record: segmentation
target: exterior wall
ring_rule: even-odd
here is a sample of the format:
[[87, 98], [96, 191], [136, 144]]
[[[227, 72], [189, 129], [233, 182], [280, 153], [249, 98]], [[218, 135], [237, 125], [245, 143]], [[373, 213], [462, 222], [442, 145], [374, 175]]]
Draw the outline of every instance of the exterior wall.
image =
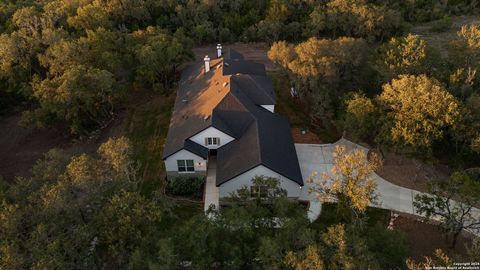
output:
[[[190, 140], [191, 140], [197, 143], [210, 149], [216, 149], [234, 140], [234, 138], [213, 127], [210, 127], [191, 137]], [[209, 138], [207, 137], [216, 137], [220, 138], [220, 145], [214, 145], [206, 146], [205, 143], [205, 138]]]
[[[204, 159], [188, 151], [183, 149], [165, 159], [164, 164], [165, 162], [165, 168], [168, 176], [185, 175], [189, 175], [194, 174], [202, 176], [206, 176], [207, 164], [207, 160]], [[194, 164], [195, 172], [178, 172], [177, 160], [193, 160]]]
[[280, 179], [280, 183], [281, 187], [287, 191], [287, 197], [298, 198], [301, 191], [300, 185], [293, 181], [277, 173], [262, 165], [256, 167], [234, 178], [219, 186], [219, 194], [221, 198], [229, 196], [230, 193], [235, 191], [245, 186], [251, 187], [252, 183], [251, 180], [256, 176], [262, 176], [274, 177]]
[[274, 109], [275, 105], [261, 105], [262, 107], [272, 112], [274, 112]]

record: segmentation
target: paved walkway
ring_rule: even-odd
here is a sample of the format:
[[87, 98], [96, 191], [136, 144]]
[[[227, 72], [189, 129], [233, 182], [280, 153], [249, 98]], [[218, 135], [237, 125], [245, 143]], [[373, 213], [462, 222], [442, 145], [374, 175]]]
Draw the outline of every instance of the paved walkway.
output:
[[207, 211], [212, 204], [216, 208], [214, 209], [219, 209], [219, 191], [217, 186], [216, 185], [216, 159], [215, 157], [211, 157], [208, 162], [207, 172], [207, 176], [206, 180], [204, 198], [205, 202], [204, 207], [204, 211]]
[[[314, 194], [309, 192], [311, 188], [314, 184], [307, 181], [314, 173], [317, 173], [316, 179], [318, 179], [322, 173], [330, 173], [333, 165], [333, 153], [337, 145], [345, 145], [347, 150], [360, 149], [368, 151], [365, 147], [358, 145], [345, 139], [342, 139], [332, 144], [295, 144], [301, 170], [305, 185], [302, 190], [299, 200], [310, 201], [310, 206], [308, 212], [308, 217], [312, 222], [321, 214], [321, 205]], [[377, 193], [378, 195], [377, 204], [372, 206], [410, 214], [418, 215], [414, 208], [413, 203], [415, 196], [421, 192], [396, 185], [387, 181], [376, 174], [372, 175], [377, 185]], [[480, 218], [480, 209], [474, 209], [474, 216]], [[478, 231], [473, 233], [479, 234]]]

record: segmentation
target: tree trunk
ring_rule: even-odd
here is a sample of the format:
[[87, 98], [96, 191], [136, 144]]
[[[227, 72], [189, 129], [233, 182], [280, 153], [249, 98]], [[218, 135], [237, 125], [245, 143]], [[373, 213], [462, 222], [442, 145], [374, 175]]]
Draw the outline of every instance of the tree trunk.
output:
[[461, 231], [458, 231], [453, 234], [453, 238], [452, 243], [450, 249], [454, 250], [455, 249], [458, 238], [459, 234], [460, 236]]

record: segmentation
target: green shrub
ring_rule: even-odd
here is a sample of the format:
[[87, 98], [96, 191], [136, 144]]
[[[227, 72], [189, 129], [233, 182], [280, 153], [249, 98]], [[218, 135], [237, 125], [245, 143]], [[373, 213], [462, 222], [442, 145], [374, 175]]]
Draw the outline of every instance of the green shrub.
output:
[[171, 179], [169, 183], [169, 187], [173, 195], [191, 196], [198, 197], [201, 193], [201, 187], [205, 181], [205, 177], [187, 176], [178, 176]]
[[450, 17], [448, 16], [444, 16], [443, 18], [435, 21], [432, 24], [430, 31], [435, 32], [444, 32], [450, 29], [452, 25], [452, 21]]

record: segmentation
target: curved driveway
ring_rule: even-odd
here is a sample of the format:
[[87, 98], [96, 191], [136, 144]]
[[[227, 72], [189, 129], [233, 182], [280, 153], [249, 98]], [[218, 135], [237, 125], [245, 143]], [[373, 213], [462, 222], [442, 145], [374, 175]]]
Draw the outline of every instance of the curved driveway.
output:
[[[321, 205], [316, 198], [315, 194], [310, 193], [309, 190], [315, 184], [308, 181], [313, 173], [330, 173], [333, 163], [333, 159], [332, 155], [337, 145], [344, 145], [348, 150], [359, 149], [368, 151], [368, 149], [359, 145], [342, 138], [334, 144], [295, 144], [301, 170], [305, 185], [303, 188], [299, 199], [310, 202], [308, 213], [309, 220], [313, 221], [320, 215], [321, 209]], [[377, 204], [373, 206], [405, 213], [417, 215], [413, 205], [415, 195], [420, 194], [421, 192], [396, 185], [385, 180], [376, 174], [373, 177], [377, 184], [377, 193], [378, 195]], [[480, 209], [475, 209], [474, 215], [480, 219]]]

